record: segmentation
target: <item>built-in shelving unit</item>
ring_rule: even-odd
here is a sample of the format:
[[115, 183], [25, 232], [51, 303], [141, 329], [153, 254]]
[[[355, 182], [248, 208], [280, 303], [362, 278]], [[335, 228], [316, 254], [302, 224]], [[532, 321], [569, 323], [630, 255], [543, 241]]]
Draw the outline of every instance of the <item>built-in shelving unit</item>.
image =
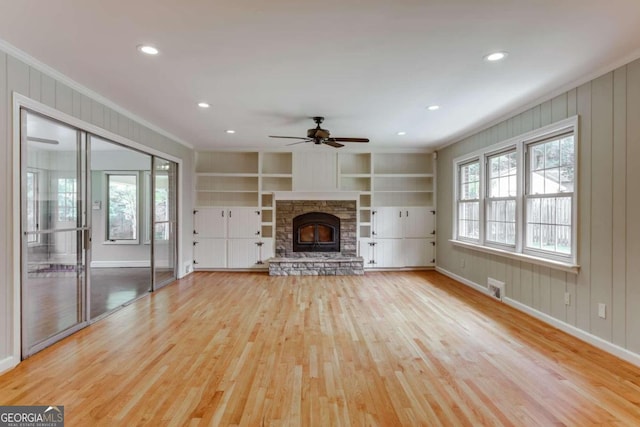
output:
[[263, 237], [268, 238], [274, 237], [274, 223], [275, 217], [273, 192], [278, 191], [292, 191], [292, 153], [288, 152], [266, 152], [260, 154], [260, 177], [261, 181], [260, 190], [260, 207], [262, 211], [262, 217], [261, 232]]
[[199, 152], [196, 157], [195, 200], [196, 207], [238, 206], [245, 207], [258, 207], [259, 185], [258, 162], [259, 158], [258, 153], [250, 152]]
[[[314, 157], [320, 164], [333, 163], [324, 168], [333, 179], [334, 190], [358, 193], [358, 235], [361, 251], [365, 247], [372, 248], [371, 260], [387, 258], [385, 262], [371, 262], [370, 268], [381, 268], [394, 267], [404, 262], [406, 266], [432, 264], [431, 257], [424, 249], [425, 244], [435, 244], [434, 218], [435, 214], [435, 166], [433, 153], [419, 152], [357, 152], [339, 151], [331, 156], [327, 155]], [[297, 191], [319, 191], [312, 185], [306, 190], [309, 175], [304, 175], [305, 168], [300, 166], [291, 152], [198, 152], [196, 158], [195, 200], [196, 208], [229, 207], [253, 207], [260, 217], [259, 238], [273, 245], [275, 234], [275, 219], [274, 192]], [[423, 254], [411, 260], [400, 261], [396, 259], [389, 261], [391, 253], [407, 252]], [[382, 224], [387, 227], [409, 230], [420, 230], [409, 235], [397, 231], [385, 237], [380, 236]], [[403, 218], [398, 224], [390, 222], [393, 217]], [[428, 218], [426, 223], [420, 220], [415, 224], [416, 218]], [[422, 261], [428, 256], [428, 262]]]
[[434, 206], [434, 166], [433, 153], [390, 153], [388, 154], [374, 154], [373, 177], [374, 207], [384, 206]]

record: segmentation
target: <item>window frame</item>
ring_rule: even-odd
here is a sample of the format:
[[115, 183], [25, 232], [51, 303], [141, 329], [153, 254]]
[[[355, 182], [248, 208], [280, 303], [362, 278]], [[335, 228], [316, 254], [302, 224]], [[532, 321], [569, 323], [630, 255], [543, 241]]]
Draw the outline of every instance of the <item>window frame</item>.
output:
[[[457, 245], [551, 267], [555, 267], [575, 274], [579, 270], [578, 259], [578, 249], [579, 227], [577, 210], [579, 189], [579, 116], [574, 116], [472, 152], [453, 159], [454, 191], [453, 204], [454, 216], [451, 242]], [[528, 150], [532, 146], [570, 134], [574, 136], [573, 165], [573, 192], [553, 194], [553, 197], [571, 196], [571, 253], [566, 255], [556, 252], [527, 248], [526, 222], [528, 213], [526, 203], [528, 194], [529, 178]], [[516, 180], [516, 212], [515, 245], [507, 245], [487, 240], [488, 202], [497, 198], [489, 198], [489, 158], [509, 152], [515, 149], [517, 169]], [[479, 240], [459, 237], [459, 207], [461, 186], [460, 167], [478, 159], [480, 164], [480, 225]], [[549, 197], [545, 194], [538, 196]]]
[[[104, 171], [104, 187], [105, 189], [104, 194], [105, 202], [104, 223], [105, 229], [104, 244], [114, 244], [135, 245], [139, 244], [142, 237], [141, 228], [142, 223], [141, 218], [142, 208], [141, 204], [142, 196], [140, 171]], [[109, 182], [111, 176], [135, 176], [136, 180], [136, 237], [132, 239], [110, 239], [110, 197]]]
[[[575, 132], [569, 131], [565, 128], [556, 132], [548, 134], [543, 137], [525, 141], [524, 150], [524, 162], [525, 164], [523, 172], [527, 178], [523, 191], [522, 201], [523, 207], [523, 225], [522, 252], [529, 255], [549, 259], [553, 259], [562, 262], [576, 262], [578, 228], [573, 225], [577, 223], [577, 204], [576, 200], [577, 186], [577, 163], [578, 159], [577, 150], [577, 137]], [[528, 236], [527, 231], [527, 218], [529, 213], [526, 207], [527, 201], [531, 198], [556, 198], [559, 197], [569, 197], [571, 200], [571, 232], [572, 236], [571, 243], [571, 254], [565, 256], [556, 251], [549, 251], [542, 249], [532, 248], [526, 245]], [[572, 134], [574, 138], [573, 187], [573, 192], [563, 192], [535, 194], [530, 193], [531, 184], [529, 179], [531, 171], [529, 158], [530, 152], [530, 147], [546, 143]]]
[[[478, 157], [472, 157], [456, 164], [456, 181], [455, 214], [455, 235], [458, 240], [477, 243], [482, 242], [482, 233], [483, 229], [482, 224], [483, 221], [482, 196], [481, 192], [483, 187], [481, 184], [483, 171], [481, 159]], [[459, 230], [459, 211], [461, 203], [472, 203], [477, 201], [478, 205], [479, 231], [479, 238], [474, 238], [460, 235]], [[465, 166], [478, 162], [479, 175], [478, 184], [478, 199], [461, 199], [461, 169]]]
[[[484, 178], [485, 183], [484, 200], [483, 206], [485, 219], [483, 223], [484, 227], [484, 244], [488, 246], [499, 248], [504, 250], [517, 251], [518, 247], [519, 225], [519, 221], [518, 196], [520, 190], [522, 178], [521, 176], [522, 164], [518, 150], [517, 144], [511, 144], [504, 146], [500, 146], [498, 150], [484, 153], [485, 172], [481, 179]], [[487, 232], [489, 217], [488, 213], [490, 201], [505, 201], [508, 200], [515, 200], [515, 239], [514, 244], [508, 244], [495, 241], [491, 241], [487, 239], [489, 233]], [[490, 197], [490, 170], [489, 163], [491, 158], [507, 154], [513, 152], [516, 156], [516, 195], [512, 197]]]
[[[41, 219], [40, 216], [40, 170], [29, 168], [26, 173], [27, 181], [30, 174], [32, 176], [33, 190], [33, 196], [30, 201], [27, 195], [27, 212], [29, 208], [30, 203], [33, 210], [33, 217], [35, 221], [35, 226], [33, 230], [29, 230], [29, 226], [27, 225], [28, 231], [39, 231]], [[39, 233], [30, 233], [27, 237], [27, 246], [38, 246], [41, 242]]]

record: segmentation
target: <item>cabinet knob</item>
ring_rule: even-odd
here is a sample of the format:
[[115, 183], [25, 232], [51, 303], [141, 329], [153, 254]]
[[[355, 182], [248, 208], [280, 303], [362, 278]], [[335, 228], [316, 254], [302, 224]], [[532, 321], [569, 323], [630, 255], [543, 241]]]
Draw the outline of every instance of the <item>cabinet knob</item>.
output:
[[193, 244], [193, 246], [195, 246], [200, 243], [196, 241], [194, 241]]

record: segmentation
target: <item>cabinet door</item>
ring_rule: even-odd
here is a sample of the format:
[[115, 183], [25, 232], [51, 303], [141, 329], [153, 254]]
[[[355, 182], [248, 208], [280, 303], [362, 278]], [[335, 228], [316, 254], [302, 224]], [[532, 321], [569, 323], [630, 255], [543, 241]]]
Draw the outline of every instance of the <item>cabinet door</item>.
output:
[[433, 213], [433, 209], [428, 207], [408, 207], [402, 209], [402, 214], [404, 221], [404, 237], [409, 238], [424, 238], [433, 236], [433, 232], [435, 231], [435, 216]]
[[233, 207], [227, 209], [228, 221], [228, 238], [260, 238], [261, 222], [261, 217], [259, 209], [256, 207]]
[[409, 267], [420, 267], [433, 265], [433, 257], [434, 251], [433, 240], [429, 239], [419, 239], [407, 239], [403, 240], [403, 245], [402, 252], [404, 255], [404, 266]]
[[256, 244], [259, 240], [249, 239], [228, 239], [228, 268], [251, 268], [256, 266], [259, 259], [258, 248]]
[[194, 229], [196, 238], [226, 238], [226, 232], [227, 210], [224, 208], [198, 208], [194, 216]]
[[260, 260], [264, 263], [263, 266], [266, 266], [266, 262], [271, 258], [275, 256], [275, 239], [271, 238], [263, 238], [258, 241], [263, 243], [262, 247], [258, 249], [258, 260]]
[[212, 268], [226, 268], [226, 239], [199, 238], [194, 248], [194, 259], [197, 264], [195, 264], [195, 269]]
[[372, 219], [372, 228], [376, 238], [399, 238], [403, 237], [403, 216], [402, 218], [403, 211], [397, 207], [381, 207], [374, 209]]
[[358, 244], [359, 246], [358, 254], [364, 259], [364, 268], [372, 268], [376, 267], [376, 254], [375, 247], [376, 245], [374, 240], [369, 238], [364, 238], [359, 240]]
[[375, 267], [383, 268], [402, 267], [404, 266], [403, 241], [403, 239], [376, 239], [375, 242], [376, 243], [375, 248], [376, 262]]

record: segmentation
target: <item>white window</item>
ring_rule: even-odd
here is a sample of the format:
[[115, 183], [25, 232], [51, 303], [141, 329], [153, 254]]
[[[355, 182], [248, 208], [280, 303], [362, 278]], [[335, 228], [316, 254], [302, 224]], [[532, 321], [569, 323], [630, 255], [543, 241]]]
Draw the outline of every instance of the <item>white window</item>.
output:
[[40, 197], [39, 192], [39, 173], [32, 171], [28, 171], [26, 175], [27, 178], [26, 183], [26, 228], [29, 233], [27, 236], [27, 242], [30, 244], [39, 243], [39, 235], [33, 232], [39, 231], [39, 201]]
[[515, 247], [516, 239], [516, 212], [517, 190], [517, 156], [516, 149], [514, 148], [505, 152], [487, 157], [487, 186], [486, 209], [486, 242]]
[[575, 139], [573, 134], [557, 136], [543, 141], [527, 144], [527, 176], [525, 200], [526, 238], [525, 248], [534, 252], [539, 251], [561, 256], [571, 256], [573, 251], [573, 202], [575, 182]]
[[137, 241], [138, 237], [138, 201], [139, 197], [138, 186], [138, 173], [119, 173], [117, 174], [107, 174], [107, 210], [108, 214], [107, 223], [107, 239], [112, 242], [117, 241]]
[[58, 222], [75, 222], [77, 218], [77, 183], [75, 178], [57, 178], [57, 205]]
[[455, 180], [455, 227], [453, 241], [489, 252], [524, 258], [530, 260], [575, 270], [577, 266], [576, 252], [577, 220], [576, 210], [577, 202], [577, 116], [491, 146], [454, 160]]
[[462, 239], [478, 240], [480, 233], [480, 193], [480, 165], [478, 160], [459, 165], [458, 170], [459, 184], [458, 193], [458, 237]]

